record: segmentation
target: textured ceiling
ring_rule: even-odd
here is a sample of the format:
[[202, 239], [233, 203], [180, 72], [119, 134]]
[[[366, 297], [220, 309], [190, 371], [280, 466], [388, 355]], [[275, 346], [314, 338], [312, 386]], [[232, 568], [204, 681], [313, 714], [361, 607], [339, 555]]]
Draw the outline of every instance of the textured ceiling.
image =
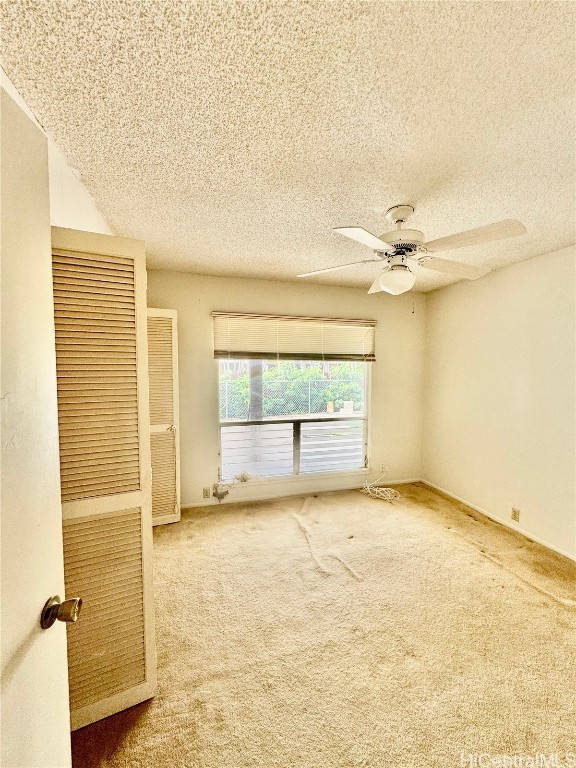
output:
[[[353, 2], [316, 0], [199, 2], [180, 0], [14, 0], [2, 3], [2, 58], [7, 74], [76, 169], [116, 233], [147, 240], [150, 266], [204, 273], [292, 279], [300, 272], [371, 257], [368, 249], [330, 233], [333, 226], [360, 225], [378, 234], [388, 229], [380, 211], [396, 203], [411, 203], [417, 210], [409, 223], [432, 239], [508, 217], [523, 220], [529, 233], [506, 242], [445, 253], [446, 257], [497, 267], [574, 243], [575, 203], [574, 2]], [[379, 268], [370, 264], [312, 279], [318, 282], [369, 287]], [[417, 290], [429, 290], [455, 281], [417, 266]]]

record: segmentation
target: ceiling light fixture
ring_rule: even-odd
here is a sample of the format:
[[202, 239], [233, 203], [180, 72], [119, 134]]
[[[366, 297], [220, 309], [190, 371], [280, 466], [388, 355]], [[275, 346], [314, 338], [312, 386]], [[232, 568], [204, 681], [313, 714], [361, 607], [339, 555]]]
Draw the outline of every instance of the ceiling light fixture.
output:
[[407, 266], [403, 264], [397, 264], [391, 266], [382, 272], [378, 279], [381, 290], [393, 295], [398, 295], [408, 291], [412, 288], [415, 282], [415, 276]]

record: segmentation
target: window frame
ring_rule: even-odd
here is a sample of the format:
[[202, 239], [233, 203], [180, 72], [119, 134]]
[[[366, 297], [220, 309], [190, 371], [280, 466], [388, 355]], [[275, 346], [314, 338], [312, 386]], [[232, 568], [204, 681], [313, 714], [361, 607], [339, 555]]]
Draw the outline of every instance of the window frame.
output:
[[[229, 483], [234, 481], [234, 477], [223, 477], [222, 427], [235, 425], [252, 426], [271, 424], [293, 424], [293, 441], [292, 446], [293, 468], [291, 473], [272, 475], [265, 475], [261, 478], [267, 481], [292, 479], [298, 477], [311, 477], [323, 475], [350, 473], [368, 470], [370, 466], [371, 445], [370, 440], [371, 385], [372, 367], [369, 361], [364, 361], [365, 370], [364, 383], [364, 415], [360, 417], [347, 414], [333, 414], [326, 416], [319, 414], [302, 414], [298, 415], [245, 420], [220, 420], [220, 359], [215, 359], [217, 376], [218, 400], [218, 435], [219, 455], [218, 478], [223, 483]], [[301, 454], [301, 423], [345, 422], [343, 421], [363, 422], [363, 461], [362, 465], [352, 469], [348, 468], [340, 468], [310, 472], [301, 472], [300, 462]], [[249, 362], [253, 358], [241, 358]], [[321, 362], [339, 362], [327, 360]]]

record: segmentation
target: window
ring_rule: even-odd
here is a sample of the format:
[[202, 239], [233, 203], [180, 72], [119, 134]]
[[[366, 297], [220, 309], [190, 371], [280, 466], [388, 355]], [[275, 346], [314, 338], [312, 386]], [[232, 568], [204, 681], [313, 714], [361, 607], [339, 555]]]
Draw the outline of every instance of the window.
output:
[[360, 468], [366, 465], [366, 362], [237, 360], [219, 360], [221, 456], [221, 477], [226, 481], [243, 472], [253, 475], [270, 476]]
[[359, 469], [367, 465], [367, 388], [369, 361], [374, 360], [374, 321], [340, 320], [214, 313], [215, 357], [219, 358], [219, 387], [221, 454], [221, 479], [230, 480], [243, 474], [266, 477], [319, 472]]

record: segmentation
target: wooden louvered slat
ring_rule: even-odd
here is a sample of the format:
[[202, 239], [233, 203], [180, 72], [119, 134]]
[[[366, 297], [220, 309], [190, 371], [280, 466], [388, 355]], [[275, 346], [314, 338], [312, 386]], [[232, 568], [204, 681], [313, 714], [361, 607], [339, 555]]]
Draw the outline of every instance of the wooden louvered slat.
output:
[[133, 261], [119, 257], [93, 256], [85, 258], [74, 254], [70, 256], [53, 255], [54, 309], [56, 333], [56, 360], [58, 379], [58, 414], [60, 429], [60, 464], [63, 501], [86, 498], [136, 490], [140, 487], [139, 475], [136, 322]]
[[108, 305], [103, 303], [98, 304], [91, 300], [89, 308], [79, 300], [70, 300], [65, 303], [55, 302], [55, 308], [64, 317], [70, 316], [77, 317], [81, 317], [85, 315], [90, 318], [96, 317], [104, 320], [127, 316], [132, 317], [132, 309], [129, 304], [125, 304], [118, 302]]
[[[75, 427], [71, 427], [66, 435], [66, 443], [59, 452], [64, 454], [75, 451], [77, 447], [81, 448], [86, 443], [94, 443], [94, 449], [102, 452], [108, 444], [115, 445], [118, 449], [122, 446], [129, 446], [138, 443], [138, 438], [134, 435], [126, 435], [114, 429], [114, 424], [109, 427], [101, 426], [88, 430], [83, 433], [78, 432]], [[89, 458], [80, 456], [76, 458]]]
[[106, 399], [111, 389], [110, 397], [135, 397], [137, 390], [136, 382], [124, 381], [121, 386], [115, 381], [108, 384], [101, 384], [97, 392], [90, 393], [90, 395], [78, 395], [77, 387], [64, 380], [60, 384], [60, 389], [62, 393], [62, 400], [69, 398], [79, 398], [83, 400], [91, 397], [95, 399]]
[[125, 322], [133, 327], [133, 313], [129, 309], [119, 308], [116, 310], [111, 309], [109, 310], [92, 306], [81, 307], [71, 304], [66, 306], [59, 305], [55, 305], [55, 311], [60, 319], [74, 319], [76, 323], [81, 325], [84, 318], [87, 322], [100, 321], [107, 321], [111, 323], [118, 322], [118, 323]]
[[[113, 356], [108, 353], [99, 356], [97, 353], [90, 353], [84, 352], [75, 354], [73, 353], [63, 353], [59, 352], [58, 356], [62, 367], [66, 366], [71, 367], [82, 366], [82, 370], [98, 370], [104, 367], [111, 367], [118, 370], [131, 372], [136, 364], [136, 356], [122, 355]], [[113, 374], [115, 370], [110, 370], [109, 373]]]
[[[97, 263], [106, 262], [109, 258], [103, 253], [78, 251], [68, 248], [65, 256], [59, 252], [54, 253], [54, 260], [57, 261], [64, 258], [72, 260], [78, 260], [82, 264], [89, 261], [93, 261]], [[131, 257], [128, 256], [116, 255], [116, 263], [120, 269], [123, 264], [128, 268], [132, 267], [133, 261]]]
[[[79, 434], [77, 429], [73, 426], [69, 428], [66, 436], [74, 445], [79, 444], [79, 448], [85, 443], [90, 443], [94, 436], [94, 442], [98, 441], [100, 449], [104, 447], [102, 441], [104, 441], [112, 447], [115, 445], [131, 444], [136, 441], [136, 435], [118, 435], [118, 431], [113, 423], [112, 425], [98, 427], [90, 430], [89, 433]], [[65, 454], [68, 450], [68, 442], [61, 452]]]
[[138, 676], [138, 672], [142, 662], [139, 660], [134, 661], [125, 661], [122, 666], [116, 666], [107, 677], [111, 676], [116, 683], [112, 686], [108, 680], [98, 683], [98, 678], [87, 683], [89, 687], [92, 700], [96, 702], [106, 696], [109, 690], [114, 690], [119, 691], [126, 690], [127, 683], [132, 679], [135, 681], [131, 684], [135, 686]]
[[111, 267], [105, 271], [102, 270], [102, 265], [95, 267], [87, 266], [76, 266], [66, 262], [58, 263], [54, 262], [53, 271], [53, 275], [56, 282], [65, 282], [66, 276], [69, 272], [73, 273], [78, 276], [79, 285], [88, 285], [91, 279], [103, 284], [103, 289], [110, 288], [108, 284], [112, 283], [120, 285], [125, 292], [129, 292], [132, 286], [131, 275], [129, 270], [123, 272], [115, 270]]
[[84, 348], [88, 351], [96, 351], [101, 345], [103, 348], [102, 352], [116, 352], [119, 348], [130, 353], [134, 351], [135, 347], [133, 340], [133, 333], [128, 336], [121, 336], [109, 333], [104, 337], [100, 334], [92, 336], [76, 332], [73, 337], [69, 337], [60, 330], [56, 347], [59, 351], [75, 351], [79, 348]]
[[131, 414], [127, 415], [122, 413], [97, 413], [88, 415], [81, 413], [77, 413], [74, 415], [67, 415], [65, 419], [61, 419], [60, 428], [63, 438], [72, 437], [77, 434], [80, 436], [88, 439], [96, 431], [100, 435], [105, 433], [112, 434], [119, 431], [126, 431], [137, 423]]
[[[126, 610], [121, 618], [114, 619], [110, 619], [110, 623], [106, 626], [93, 628], [92, 638], [97, 641], [101, 640], [105, 642], [109, 631], [109, 627], [116, 625], [114, 634], [117, 645], [123, 649], [129, 648], [133, 640], [133, 635], [134, 625], [138, 619], [138, 612], [132, 611], [129, 614]], [[124, 597], [129, 597], [133, 592], [133, 582], [130, 586], [128, 583], [123, 591], [111, 590], [108, 592], [102, 591], [99, 596], [103, 602], [107, 602], [115, 597], [119, 598]], [[73, 662], [77, 659], [81, 660], [85, 654], [81, 647], [75, 646], [70, 652], [70, 660]], [[85, 589], [87, 585], [77, 582], [77, 589]], [[118, 659], [113, 660], [117, 663]], [[89, 679], [88, 674], [85, 678]]]
[[114, 400], [107, 401], [103, 400], [93, 400], [81, 402], [63, 400], [62, 408], [70, 415], [93, 415], [97, 417], [107, 413], [125, 415], [132, 414], [132, 400], [128, 398], [121, 399], [115, 395]]
[[[126, 484], [135, 478], [135, 473], [127, 473], [123, 475], [118, 475], [116, 479], [103, 484], [86, 477], [74, 478], [63, 483], [63, 492], [66, 491], [69, 495], [71, 500], [74, 499], [94, 498], [104, 495], [113, 495], [123, 493]], [[82, 486], [81, 493], [75, 490], [80, 485]]]
[[[117, 550], [116, 547], [99, 547], [98, 550], [91, 559], [85, 555], [82, 564], [82, 570], [92, 568], [95, 573], [98, 569], [98, 566], [101, 566], [103, 560], [107, 560], [109, 555], [113, 555]], [[140, 546], [136, 541], [131, 547], [127, 546], [123, 547], [123, 557], [128, 558], [133, 554], [139, 552]], [[138, 610], [137, 606], [125, 606], [124, 616], [128, 612], [135, 610]], [[74, 569], [71, 569], [70, 574], [74, 573]], [[93, 547], [92, 541], [89, 547]]]
[[67, 314], [60, 309], [56, 317], [57, 319], [55, 323], [58, 327], [69, 325], [73, 325], [76, 330], [86, 329], [92, 333], [97, 329], [104, 330], [108, 328], [112, 331], [118, 331], [124, 333], [129, 333], [129, 329], [134, 329], [134, 320], [129, 316], [121, 314], [114, 315], [108, 314], [97, 318], [91, 319], [91, 313], [86, 313], [81, 324], [74, 322], [76, 319], [76, 313], [71, 313]]
[[75, 265], [64, 258], [60, 261], [56, 260], [53, 261], [53, 274], [56, 281], [60, 280], [65, 281], [69, 273], [73, 273], [78, 276], [78, 280], [85, 280], [86, 282], [92, 279], [105, 283], [117, 283], [124, 286], [126, 291], [133, 286], [132, 274], [130, 270], [121, 270], [115, 269], [115, 263], [110, 261], [102, 263], [98, 265]]
[[108, 426], [111, 430], [126, 431], [137, 423], [137, 419], [131, 415], [127, 416], [120, 414], [102, 414], [88, 415], [70, 413], [60, 419], [62, 433], [77, 432], [86, 435], [91, 433], [91, 427], [98, 428]]
[[131, 530], [134, 524], [134, 520], [126, 516], [119, 518], [115, 517], [116, 513], [111, 513], [111, 517], [101, 516], [93, 518], [82, 518], [82, 526], [73, 528], [69, 532], [68, 541], [74, 541], [89, 540], [97, 549], [110, 543], [113, 550], [114, 543], [111, 539], [111, 535], [126, 530]]
[[[101, 439], [92, 440], [93, 448], [93, 452], [101, 454], [106, 454], [110, 443], [114, 445], [116, 451], [133, 451], [133, 446], [137, 444], [137, 440], [122, 440], [114, 438], [105, 440]], [[82, 461], [88, 463], [92, 462], [90, 457], [84, 457], [80, 458], [77, 453], [78, 447], [81, 447], [84, 441], [77, 439], [61, 453], [71, 455], [71, 460]]]
[[[86, 575], [82, 570], [71, 570], [69, 578], [74, 581], [77, 590], [77, 594], [82, 594], [86, 589], [90, 590], [90, 584], [94, 579], [98, 579], [105, 576], [105, 569], [98, 568], [97, 563], [91, 562], [89, 570]], [[119, 564], [115, 565], [115, 573], [119, 580], [120, 578], [123, 590], [127, 584], [131, 584], [133, 580], [133, 568], [129, 561], [122, 571]], [[106, 588], [102, 590], [102, 595], [111, 595], [116, 594], [115, 587], [110, 583]]]
[[[98, 366], [88, 360], [81, 368], [77, 365], [73, 366], [63, 367], [61, 371], [58, 375], [65, 379], [77, 379], [81, 381], [86, 378], [90, 374], [92, 374], [94, 368], [98, 369]], [[133, 370], [129, 369], [113, 370], [103, 370], [101, 373], [102, 383], [107, 384], [113, 384], [116, 380], [116, 376], [121, 376], [124, 380], [123, 384], [127, 384], [126, 379], [136, 383], [136, 379]], [[98, 387], [93, 391], [98, 392]], [[100, 384], [100, 376], [97, 383]], [[64, 380], [64, 384], [68, 383]]]
[[[134, 324], [133, 319], [128, 316], [109, 316], [96, 318], [85, 314], [80, 324], [77, 315], [72, 313], [70, 317], [61, 312], [56, 315], [55, 327], [64, 333], [72, 332], [77, 333], [87, 332], [93, 334], [97, 333], [112, 334], [128, 334], [133, 335], [134, 329]], [[77, 338], [81, 338], [78, 334]]]
[[[92, 574], [103, 572], [110, 567], [110, 563], [114, 561], [115, 570], [118, 570], [121, 564], [127, 569], [129, 563], [125, 558], [128, 553], [137, 550], [136, 545], [131, 550], [129, 546], [125, 546], [122, 551], [122, 559], [117, 558], [115, 563], [114, 558], [110, 556], [114, 550], [106, 550], [102, 547], [98, 547], [98, 551], [93, 556], [91, 560], [87, 554], [83, 562], [78, 564], [78, 573], [81, 574], [85, 572], [85, 567], [90, 566]], [[90, 546], [96, 549], [97, 545], [90, 541]], [[71, 575], [76, 571], [71, 566], [70, 571]], [[105, 560], [104, 555], [108, 555]]]
[[108, 288], [99, 288], [97, 292], [93, 288], [90, 283], [80, 283], [76, 279], [72, 290], [70, 291], [64, 281], [57, 275], [54, 284], [54, 297], [55, 301], [61, 301], [70, 297], [83, 300], [107, 301], [118, 298], [128, 304], [133, 294], [133, 289], [129, 287], [127, 289], [112, 282]]
[[[133, 649], [122, 646], [117, 646], [114, 659], [107, 665], [103, 664], [100, 670], [91, 677], [86, 678], [82, 686], [77, 686], [77, 699], [84, 699], [88, 696], [98, 695], [99, 698], [107, 694], [110, 689], [116, 692], [124, 687], [127, 681], [126, 668], [131, 669], [133, 674], [138, 673], [138, 669], [142, 667], [144, 660], [144, 656], [142, 652], [135, 654]], [[70, 665], [70, 672], [74, 671], [75, 661], [73, 660]], [[81, 667], [82, 663], [81, 659], [76, 663]], [[112, 686], [110, 683], [110, 677], [114, 682]]]
[[[96, 269], [100, 268], [105, 264], [109, 264], [109, 259], [105, 256], [97, 260], [93, 259], [76, 259], [73, 254], [69, 253], [65, 255], [53, 254], [53, 266], [57, 269], [63, 266], [78, 268], [83, 272], [90, 269]], [[114, 265], [114, 273], [131, 273], [133, 266], [132, 260], [128, 259], [125, 263], [121, 263], [117, 256]]]
[[[94, 453], [99, 454], [99, 461], [109, 461], [114, 460], [116, 454], [125, 453], [132, 455], [134, 447], [134, 442], [118, 442], [114, 443], [115, 450], [113, 455], [109, 455], [108, 441], [99, 440], [93, 449]], [[81, 464], [90, 466], [92, 461], [92, 457], [82, 456], [78, 455], [78, 448], [83, 446], [81, 442], [78, 442], [67, 449], [68, 460], [71, 467]]]
[[[129, 464], [126, 460], [124, 456], [109, 456], [103, 455], [98, 459], [104, 472], [114, 472], [117, 477], [127, 474], [133, 474], [138, 472], [139, 466], [139, 462], [135, 460], [131, 460]], [[91, 464], [86, 458], [70, 461], [70, 481], [72, 481], [80, 475], [90, 478]]]
[[[69, 497], [69, 501], [78, 501], [88, 499], [98, 499], [101, 495], [99, 486], [93, 489], [83, 489], [81, 497], [75, 495], [74, 491], [70, 489]], [[108, 495], [117, 495], [123, 493], [124, 483], [121, 483], [117, 486], [108, 486], [104, 489], [107, 496]]]
[[116, 421], [116, 416], [118, 421], [129, 422], [133, 420], [130, 400], [105, 403], [104, 401], [87, 403], [66, 403], [67, 416], [61, 419], [61, 422], [64, 426], [67, 422], [82, 422], [88, 429], [91, 420], [99, 421], [102, 419]]
[[170, 430], [151, 434], [152, 480], [152, 508], [153, 519], [174, 514], [177, 505], [176, 490], [176, 466], [175, 433]]
[[57, 316], [55, 322], [55, 327], [67, 334], [71, 331], [78, 332], [77, 338], [80, 338], [82, 332], [99, 333], [105, 334], [110, 333], [132, 334], [134, 329], [134, 323], [129, 319], [121, 318], [115, 318], [104, 320], [101, 318], [97, 320], [87, 317], [83, 318], [81, 324], [78, 323], [78, 319], [74, 316], [70, 317], [64, 316]]
[[72, 287], [69, 292], [63, 283], [54, 284], [54, 304], [62, 306], [73, 304], [83, 304], [87, 302], [102, 311], [112, 308], [123, 309], [129, 309], [134, 297], [133, 292], [124, 290], [115, 283], [110, 283], [110, 288], [106, 289], [100, 286], [95, 292], [90, 282], [82, 285], [77, 284], [76, 275], [70, 274], [70, 278], [75, 279]]
[[115, 394], [108, 400], [102, 399], [98, 400], [93, 398], [89, 400], [79, 401], [78, 400], [72, 401], [62, 398], [62, 412], [73, 415], [78, 412], [88, 411], [89, 414], [97, 415], [108, 411], [114, 413], [128, 411], [132, 414], [133, 399], [127, 396], [121, 397]]
[[121, 329], [117, 331], [113, 329], [109, 329], [99, 326], [79, 329], [75, 327], [71, 332], [64, 326], [60, 326], [59, 343], [72, 343], [77, 344], [83, 341], [100, 343], [102, 333], [107, 335], [106, 343], [110, 344], [114, 343], [132, 343], [134, 338], [132, 332]]
[[[71, 475], [70, 479], [62, 480], [62, 489], [66, 489], [73, 498], [92, 498], [96, 496], [111, 494], [113, 488], [116, 493], [123, 492], [126, 484], [136, 479], [136, 472], [130, 469], [120, 472], [116, 469], [110, 474], [113, 474], [113, 479], [102, 481], [86, 473], [78, 477]], [[81, 485], [80, 491], [75, 490]]]
[[122, 270], [116, 268], [116, 263], [112, 264], [108, 261], [104, 261], [97, 265], [93, 264], [77, 265], [68, 260], [64, 257], [62, 261], [53, 260], [53, 274], [56, 281], [62, 281], [64, 277], [69, 271], [77, 274], [80, 278], [94, 278], [103, 283], [117, 282], [123, 286], [124, 290], [129, 291], [132, 286], [130, 269]]
[[128, 297], [124, 300], [117, 294], [106, 297], [99, 295], [83, 294], [79, 293], [69, 292], [65, 301], [61, 295], [63, 291], [54, 291], [54, 302], [55, 306], [62, 307], [63, 309], [78, 306], [81, 310], [86, 302], [89, 302], [94, 308], [104, 312], [112, 313], [111, 310], [120, 309], [129, 309], [133, 301], [133, 296]]
[[179, 459], [177, 426], [178, 416], [176, 341], [176, 312], [169, 310], [148, 309], [148, 347], [149, 395], [151, 434], [152, 488], [152, 512], [153, 524], [158, 524], [180, 520], [179, 501]]
[[[121, 625], [116, 627], [114, 632], [118, 653], [113, 663], [118, 664], [121, 660], [126, 658], [126, 652], [130, 652], [133, 639], [133, 625], [128, 621], [128, 617], [126, 617], [125, 627]], [[73, 665], [77, 661], [81, 663], [83, 656], [82, 648], [78, 648], [76, 652], [70, 654], [70, 661]], [[106, 640], [106, 627], [99, 631], [95, 631], [94, 636], [94, 640]], [[102, 598], [107, 601], [111, 596], [102, 594]], [[140, 658], [141, 654], [137, 654], [136, 658]], [[90, 676], [86, 676], [86, 680], [90, 680]], [[130, 657], [133, 658], [133, 653], [130, 653]], [[102, 670], [98, 670], [98, 674]]]
[[[114, 462], [106, 465], [103, 464], [103, 468], [109, 473], [115, 473], [115, 478], [114, 483], [116, 484], [127, 477], [131, 478], [138, 474], [138, 466], [134, 465], [128, 468], [118, 462]], [[70, 472], [70, 477], [67, 482], [72, 488], [79, 483], [82, 483], [84, 489], [92, 486], [92, 479], [88, 471], [88, 467], [73, 467]], [[97, 488], [98, 484], [94, 482], [94, 486]]]
[[111, 456], [115, 454], [109, 452], [111, 448], [120, 450], [131, 449], [135, 442], [134, 439], [128, 440], [119, 440], [113, 435], [112, 437], [104, 432], [100, 432], [94, 441], [91, 436], [87, 438], [82, 436], [72, 438], [74, 441], [61, 452], [64, 455], [69, 455], [76, 460], [87, 460], [91, 457], [82, 455], [86, 443], [94, 443], [94, 452], [102, 454], [110, 453]]
[[108, 397], [106, 393], [102, 394], [92, 394], [90, 398], [80, 399], [69, 392], [62, 393], [61, 402], [69, 408], [76, 406], [92, 407], [97, 408], [107, 405], [116, 405], [121, 406], [132, 403], [134, 396], [134, 390], [126, 390], [123, 392], [115, 392]]
[[122, 519], [118, 519], [112, 514], [108, 514], [100, 513], [97, 518], [86, 517], [82, 518], [82, 527], [72, 527], [69, 532], [69, 539], [80, 538], [88, 535], [93, 539], [99, 538], [106, 539], [110, 539], [110, 533], [122, 526], [132, 526], [134, 517], [138, 517], [132, 512], [131, 516], [123, 513]]
[[109, 259], [103, 258], [98, 261], [94, 261], [89, 259], [76, 259], [71, 254], [61, 255], [55, 254], [53, 263], [56, 270], [63, 267], [75, 269], [83, 273], [91, 271], [97, 272], [103, 265], [107, 265], [107, 274], [125, 274], [130, 275], [131, 267], [130, 258], [124, 263], [119, 261], [119, 257], [116, 256], [114, 264], [110, 265]]
[[[116, 652], [113, 660], [107, 664], [103, 663], [101, 668], [95, 674], [88, 676], [82, 681], [82, 685], [78, 685], [77, 692], [85, 695], [86, 688], [90, 688], [92, 694], [98, 693], [101, 695], [106, 695], [106, 688], [110, 685], [106, 679], [100, 680], [103, 672], [112, 672], [135, 663], [141, 665], [143, 661], [143, 655], [141, 649], [135, 649], [131, 647], [132, 637], [133, 631], [122, 635], [121, 628], [117, 626], [112, 626], [113, 632], [117, 640]], [[82, 665], [82, 655], [78, 657], [72, 656], [69, 660], [71, 667]], [[97, 635], [95, 639], [101, 639]]]
[[72, 254], [68, 255], [54, 254], [53, 261], [57, 368], [59, 404], [61, 479], [63, 501], [73, 500], [136, 490], [140, 487], [139, 474], [137, 374], [134, 265], [132, 260], [114, 256]]
[[[79, 537], [71, 541], [76, 541], [79, 546], [83, 542], [90, 545], [94, 553], [94, 557], [92, 561], [87, 557], [79, 566], [77, 572], [71, 566], [70, 573], [76, 573], [77, 580], [80, 582], [84, 579], [90, 579], [90, 574], [84, 572], [84, 565], [90, 564], [93, 572], [105, 566], [105, 559], [101, 556], [108, 552], [112, 554], [115, 550], [114, 546], [106, 548], [107, 540], [101, 539], [99, 541], [96, 535], [98, 531], [91, 527], [87, 531], [86, 537]], [[125, 579], [130, 577], [129, 563], [123, 562], [117, 564], [116, 573], [117, 578], [114, 583], [118, 588], [121, 576]], [[119, 525], [113, 531], [114, 536], [122, 536], [131, 530], [132, 526], [125, 526]], [[133, 547], [134, 552], [139, 545], [137, 542], [134, 542]], [[121, 565], [124, 569], [124, 571], [119, 570]], [[128, 552], [128, 546], [124, 551]]]
[[[86, 706], [102, 698], [145, 681], [143, 605], [143, 587], [140, 509], [131, 509], [100, 516], [95, 519], [71, 518], [63, 522], [66, 590], [67, 595], [81, 594], [83, 598], [81, 621], [69, 628], [68, 635], [70, 698], [72, 709]], [[122, 574], [122, 588], [119, 592], [117, 578], [120, 567]]]
[[174, 417], [174, 406], [172, 350], [172, 322], [170, 318], [148, 316], [148, 351], [150, 386], [150, 420], [152, 425], [172, 424]]

